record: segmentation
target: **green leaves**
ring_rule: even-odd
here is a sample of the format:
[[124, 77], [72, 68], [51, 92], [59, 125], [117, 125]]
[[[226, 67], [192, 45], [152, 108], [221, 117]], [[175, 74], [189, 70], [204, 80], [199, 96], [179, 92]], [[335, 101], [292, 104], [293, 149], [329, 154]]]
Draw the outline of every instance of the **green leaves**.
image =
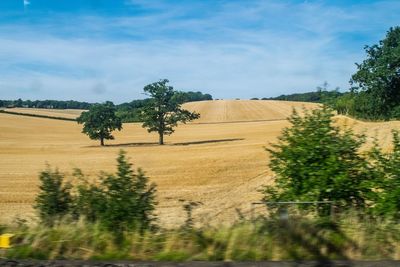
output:
[[353, 86], [352, 90], [357, 93], [354, 99], [354, 106], [353, 115], [363, 118], [372, 119], [389, 119], [393, 117], [398, 117], [398, 109], [393, 115], [392, 110], [400, 105], [400, 27], [395, 27], [389, 29], [385, 38], [378, 45], [366, 46], [365, 49], [367, 57], [361, 64], [357, 64], [358, 71], [352, 77], [350, 82]]
[[148, 185], [148, 179], [140, 168], [136, 174], [132, 169], [132, 165], [128, 162], [124, 151], [120, 151], [117, 161], [117, 172], [115, 175], [107, 174], [102, 177], [100, 187], [103, 194], [103, 198], [105, 209], [100, 211], [99, 219], [108, 229], [121, 231], [137, 226], [145, 229], [149, 227], [155, 218], [153, 213], [156, 204], [155, 199], [156, 188], [155, 184]]
[[113, 174], [102, 173], [97, 182], [90, 182], [79, 169], [74, 170], [73, 177], [74, 175], [76, 187], [72, 187], [71, 183], [64, 183], [64, 175], [58, 172], [58, 170], [53, 171], [49, 167], [40, 174], [41, 185], [40, 186], [40, 192], [37, 198], [35, 207], [38, 211], [42, 221], [50, 225], [68, 215], [75, 220], [82, 217], [90, 222], [96, 223], [97, 222], [108, 230], [120, 233], [131, 230], [142, 230], [150, 228], [156, 218], [154, 214], [155, 207], [157, 203], [155, 199], [157, 190], [155, 184], [149, 184], [149, 179], [140, 168], [135, 172], [132, 168], [132, 164], [129, 163], [125, 152], [121, 150], [117, 159], [117, 172]]
[[[276, 174], [274, 186], [268, 186], [263, 189], [265, 201], [333, 201], [336, 207], [343, 209], [354, 208], [365, 210], [370, 214], [377, 216], [385, 216], [400, 219], [400, 135], [397, 131], [393, 131], [393, 151], [385, 154], [379, 147], [376, 140], [372, 149], [366, 153], [361, 154], [360, 149], [365, 142], [365, 136], [355, 134], [349, 129], [342, 130], [335, 126], [333, 120], [333, 114], [328, 109], [324, 109], [307, 112], [304, 117], [300, 117], [295, 111], [289, 119], [293, 127], [284, 129], [278, 143], [272, 145], [267, 150], [271, 155], [270, 167]], [[330, 211], [326, 208], [319, 210], [320, 214], [326, 214]], [[299, 208], [307, 209], [307, 207], [299, 206]]]
[[48, 165], [46, 169], [39, 174], [39, 179], [41, 183], [39, 187], [40, 192], [39, 193], [35, 200], [35, 204], [34, 208], [38, 211], [41, 219], [44, 223], [51, 225], [57, 220], [58, 220], [67, 214], [71, 211], [73, 206], [73, 202], [71, 194], [71, 189], [72, 187], [70, 183], [64, 183], [64, 175], [60, 173], [57, 169], [53, 171]]
[[364, 157], [358, 153], [366, 138], [362, 135], [356, 135], [349, 129], [341, 130], [333, 124], [333, 113], [326, 108], [310, 111], [302, 117], [294, 111], [289, 120], [293, 127], [284, 129], [278, 143], [272, 145], [267, 150], [271, 155], [270, 168], [276, 173], [275, 186], [264, 188], [265, 195], [264, 200], [269, 201], [332, 201], [343, 208], [355, 207], [362, 208], [367, 207], [367, 193], [371, 191], [370, 187], [365, 186], [365, 182], [373, 179], [368, 163]]
[[89, 111], [82, 113], [80, 117], [76, 119], [79, 124], [83, 124], [83, 128], [82, 132], [88, 135], [90, 139], [96, 140], [100, 140], [102, 147], [104, 144], [104, 139], [111, 140], [115, 137], [110, 133], [115, 130], [122, 130], [122, 123], [120, 118], [116, 116], [115, 111], [116, 111], [115, 107], [112, 102], [107, 102], [103, 104], [96, 104], [90, 107]]
[[376, 143], [370, 153], [370, 157], [377, 174], [377, 178], [374, 185], [374, 195], [373, 195], [375, 204], [373, 207], [373, 213], [380, 216], [384, 215], [398, 219], [400, 219], [400, 168], [399, 170], [400, 162], [400, 137], [399, 132], [393, 130], [393, 151], [385, 153], [380, 149]]
[[180, 123], [184, 123], [199, 118], [200, 114], [188, 111], [181, 108], [181, 104], [185, 102], [185, 95], [178, 92], [174, 91], [172, 86], [167, 86], [168, 80], [164, 79], [148, 85], [144, 87], [144, 90], [151, 98], [142, 110], [140, 118], [143, 122], [143, 127], [147, 128], [148, 132], [157, 132], [159, 135], [159, 143], [160, 145], [164, 144], [163, 136], [172, 134], [174, 132], [174, 128]]

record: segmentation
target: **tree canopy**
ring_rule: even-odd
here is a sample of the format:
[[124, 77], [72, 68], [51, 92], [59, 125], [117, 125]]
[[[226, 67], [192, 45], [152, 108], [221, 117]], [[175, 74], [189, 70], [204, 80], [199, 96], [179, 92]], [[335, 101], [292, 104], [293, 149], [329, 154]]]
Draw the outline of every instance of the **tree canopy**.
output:
[[115, 130], [122, 130], [122, 123], [120, 118], [116, 116], [116, 111], [115, 107], [112, 102], [107, 102], [103, 104], [97, 104], [90, 107], [89, 111], [83, 113], [77, 118], [77, 122], [83, 125], [82, 133], [84, 133], [88, 135], [90, 139], [96, 140], [100, 140], [101, 146], [104, 146], [104, 139], [111, 140], [115, 138], [111, 133]]
[[356, 64], [358, 70], [352, 77], [350, 82], [352, 86], [352, 91], [356, 93], [354, 108], [354, 112], [357, 116], [372, 119], [388, 119], [393, 117], [400, 118], [399, 108], [400, 104], [400, 27], [395, 27], [389, 29], [385, 38], [373, 46], [366, 46], [365, 50], [367, 54], [367, 58], [360, 64]]
[[157, 132], [159, 135], [159, 144], [164, 145], [164, 135], [169, 135], [173, 133], [175, 128], [179, 122], [184, 123], [199, 118], [200, 114], [186, 110], [181, 108], [181, 106], [185, 101], [185, 99], [181, 93], [174, 90], [172, 86], [167, 86], [168, 80], [164, 79], [157, 82], [155, 82], [144, 87], [145, 93], [149, 95], [150, 99], [142, 109], [141, 112], [141, 121], [143, 121], [143, 127], [147, 128], [148, 132]]

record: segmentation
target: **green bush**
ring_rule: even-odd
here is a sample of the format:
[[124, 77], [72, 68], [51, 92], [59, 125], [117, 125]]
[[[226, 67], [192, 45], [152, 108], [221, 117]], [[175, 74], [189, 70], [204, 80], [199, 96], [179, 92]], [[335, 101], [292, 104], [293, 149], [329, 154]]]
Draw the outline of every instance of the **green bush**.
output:
[[374, 200], [375, 204], [372, 211], [378, 216], [386, 216], [397, 219], [400, 219], [400, 168], [399, 170], [400, 162], [400, 136], [398, 131], [393, 131], [392, 136], [393, 150], [390, 152], [384, 153], [376, 143], [370, 153], [374, 168], [378, 173], [376, 181], [374, 185], [375, 198]]
[[[356, 135], [349, 128], [342, 130], [334, 124], [332, 111], [326, 108], [306, 111], [304, 116], [300, 116], [295, 110], [288, 120], [293, 126], [284, 129], [277, 144], [266, 150], [271, 154], [270, 167], [276, 174], [275, 185], [264, 187], [264, 201], [333, 201], [337, 207], [344, 209], [353, 208], [364, 209], [368, 206], [371, 189], [371, 184], [375, 176], [373, 169], [369, 165], [367, 159], [359, 153], [366, 138], [362, 135]], [[322, 215], [326, 215], [329, 211], [329, 206], [319, 206], [318, 212]], [[300, 209], [307, 209], [309, 206], [299, 206]]]
[[142, 230], [151, 228], [156, 218], [154, 214], [155, 207], [157, 203], [155, 200], [156, 188], [156, 184], [149, 184], [149, 180], [140, 168], [135, 172], [132, 168], [132, 164], [129, 163], [125, 152], [121, 150], [117, 159], [117, 170], [116, 174], [101, 173], [98, 183], [90, 183], [87, 177], [77, 168], [74, 172], [74, 176], [77, 186], [73, 188], [71, 183], [64, 183], [64, 175], [56, 170], [54, 171], [49, 168], [41, 173], [39, 178], [41, 181], [40, 192], [37, 198], [35, 207], [38, 211], [42, 221], [51, 224], [58, 220], [68, 217], [76, 220], [82, 218], [92, 223], [98, 223], [109, 230], [120, 233], [137, 228]]
[[64, 182], [64, 175], [60, 173], [57, 169], [53, 170], [48, 166], [46, 170], [42, 171], [39, 176], [39, 179], [41, 183], [39, 187], [40, 191], [35, 201], [35, 209], [38, 211], [40, 219], [47, 224], [53, 224], [55, 220], [58, 220], [67, 215], [71, 211], [73, 204], [73, 199], [71, 195], [71, 184], [67, 182]]

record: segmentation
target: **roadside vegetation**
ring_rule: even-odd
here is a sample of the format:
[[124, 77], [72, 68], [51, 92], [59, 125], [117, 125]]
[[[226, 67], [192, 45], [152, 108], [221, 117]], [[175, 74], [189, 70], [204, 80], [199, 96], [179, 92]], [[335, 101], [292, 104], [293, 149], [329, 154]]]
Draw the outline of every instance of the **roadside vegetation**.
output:
[[282, 217], [274, 205], [269, 205], [265, 213], [253, 218], [243, 216], [233, 225], [204, 225], [195, 227], [194, 220], [190, 211], [185, 224], [175, 229], [165, 229], [158, 223], [156, 213], [156, 184], [151, 184], [141, 169], [134, 171], [125, 154], [122, 150], [117, 159], [117, 172], [113, 174], [102, 173], [97, 179], [90, 179], [77, 169], [70, 178], [49, 167], [40, 174], [41, 185], [35, 206], [40, 216], [40, 225], [27, 225], [22, 220], [1, 230], [15, 232], [14, 247], [7, 251], [7, 258], [72, 259], [117, 259], [154, 260], [229, 260], [338, 259], [397, 259], [400, 252], [400, 230], [398, 222], [400, 211], [398, 200], [400, 186], [397, 168], [400, 157], [400, 139], [397, 133], [393, 133], [393, 151], [385, 153], [376, 145], [370, 150], [363, 152], [359, 150], [365, 141], [362, 135], [356, 135], [349, 129], [340, 129], [335, 126], [332, 110], [324, 108], [307, 112], [301, 118], [295, 111], [290, 118], [292, 126], [284, 129], [278, 143], [274, 144], [268, 150], [272, 155], [270, 166], [276, 173], [274, 185], [262, 188], [265, 201], [332, 201], [336, 209], [327, 209], [310, 206], [304, 208], [300, 205], [287, 207], [288, 217]]
[[13, 239], [14, 247], [7, 251], [6, 257], [12, 259], [81, 259], [104, 260], [152, 260], [175, 261], [200, 260], [220, 261], [301, 260], [315, 259], [319, 260], [350, 259], [399, 259], [400, 245], [400, 225], [390, 220], [378, 220], [362, 218], [356, 213], [344, 213], [332, 220], [326, 218], [293, 216], [289, 221], [282, 221], [275, 217], [263, 218], [239, 222], [230, 226], [205, 226], [201, 228], [188, 228], [184, 226], [174, 229], [150, 229], [143, 231], [132, 229], [125, 231], [116, 240], [116, 235], [111, 231], [106, 230], [100, 223], [89, 223], [83, 220], [75, 221], [64, 220], [50, 227], [42, 225], [28, 226], [22, 224], [1, 229], [18, 234]]

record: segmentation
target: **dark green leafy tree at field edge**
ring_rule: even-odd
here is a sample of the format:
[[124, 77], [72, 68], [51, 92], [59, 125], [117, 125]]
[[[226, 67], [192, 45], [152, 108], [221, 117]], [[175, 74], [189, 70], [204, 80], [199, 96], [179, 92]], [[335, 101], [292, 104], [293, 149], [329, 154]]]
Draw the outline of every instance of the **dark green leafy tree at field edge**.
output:
[[122, 130], [122, 123], [120, 118], [116, 116], [116, 109], [112, 102], [107, 102], [103, 104], [96, 104], [90, 107], [89, 111], [82, 113], [80, 117], [77, 118], [77, 122], [83, 125], [82, 133], [87, 134], [90, 139], [96, 140], [100, 140], [101, 146], [104, 146], [104, 140], [113, 140], [114, 136], [110, 133], [115, 130]]
[[375, 45], [364, 47], [368, 57], [360, 64], [356, 64], [358, 69], [351, 79], [352, 90], [355, 94], [353, 115], [364, 118], [371, 119], [381, 119], [400, 118], [400, 27], [395, 27], [389, 29], [385, 38]]
[[149, 100], [142, 109], [141, 114], [141, 121], [143, 121], [143, 127], [147, 128], [148, 132], [157, 132], [159, 136], [159, 144], [164, 145], [164, 135], [169, 135], [174, 132], [174, 128], [180, 123], [185, 123], [200, 117], [200, 114], [183, 109], [181, 106], [185, 101], [185, 97], [181, 94], [173, 89], [173, 87], [166, 84], [170, 81], [164, 79], [148, 85], [144, 87], [144, 92], [150, 96]]

